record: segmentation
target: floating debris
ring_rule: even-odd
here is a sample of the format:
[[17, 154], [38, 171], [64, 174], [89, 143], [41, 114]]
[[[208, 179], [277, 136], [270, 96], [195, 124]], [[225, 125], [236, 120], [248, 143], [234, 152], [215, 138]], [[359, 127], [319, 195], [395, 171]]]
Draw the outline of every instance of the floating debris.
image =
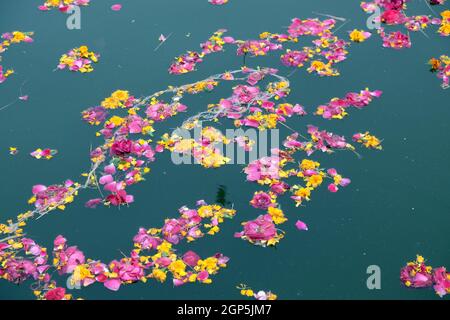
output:
[[43, 149], [39, 148], [29, 154], [36, 159], [42, 159], [49, 160], [53, 158], [58, 152], [57, 150], [51, 149], [47, 149], [49, 148]]
[[9, 147], [9, 151], [10, 155], [17, 155], [19, 152], [18, 148], [16, 147]]
[[38, 9], [42, 11], [48, 11], [56, 8], [60, 11], [64, 13], [65, 13], [73, 9], [74, 6], [87, 6], [90, 4], [90, 0], [46, 0], [44, 4], [39, 6]]
[[278, 296], [270, 291], [265, 291], [261, 290], [256, 292], [245, 284], [240, 284], [240, 285], [236, 287], [239, 291], [240, 289], [240, 294], [245, 297], [253, 298], [257, 300], [264, 300], [262, 301], [269, 300], [277, 300]]
[[450, 57], [446, 55], [442, 55], [438, 58], [440, 59], [432, 58], [428, 61], [428, 65], [430, 65], [430, 71], [437, 74], [437, 78], [442, 79], [442, 82], [441, 87], [444, 89], [448, 89], [450, 86]]
[[111, 10], [116, 11], [120, 11], [122, 9], [122, 5], [120, 4], [115, 4], [111, 6]]
[[71, 50], [67, 53], [61, 56], [59, 64], [56, 69], [62, 70], [66, 68], [71, 71], [75, 72], [86, 73], [92, 72], [94, 69], [92, 64], [98, 62], [99, 55], [89, 50], [88, 46], [80, 46], [79, 48], [75, 48]]
[[417, 255], [416, 260], [408, 263], [405, 267], [401, 269], [400, 276], [400, 280], [407, 288], [428, 288], [433, 287], [435, 291], [441, 298], [450, 293], [450, 273], [447, 272], [445, 267], [434, 268], [426, 265], [425, 260], [422, 255]]

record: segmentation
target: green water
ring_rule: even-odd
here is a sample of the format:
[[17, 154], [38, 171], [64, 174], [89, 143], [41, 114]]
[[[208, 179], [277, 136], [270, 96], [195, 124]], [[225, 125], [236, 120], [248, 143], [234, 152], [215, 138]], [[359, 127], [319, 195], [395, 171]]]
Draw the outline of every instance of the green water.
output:
[[[449, 91], [442, 90], [438, 79], [427, 71], [426, 61], [431, 57], [450, 52], [448, 39], [434, 35], [434, 28], [427, 31], [429, 39], [420, 33], [412, 34], [413, 48], [399, 51], [383, 49], [377, 35], [364, 44], [351, 46], [348, 60], [338, 65], [342, 75], [336, 78], [318, 78], [301, 70], [291, 77], [293, 91], [288, 101], [304, 104], [308, 111], [336, 96], [368, 87], [385, 91], [383, 97], [362, 111], [353, 111], [347, 120], [334, 122], [321, 121], [317, 116], [290, 120], [289, 125], [301, 131], [311, 123], [347, 136], [367, 129], [384, 139], [384, 152], [362, 151], [363, 159], [358, 159], [354, 154], [341, 152], [331, 156], [315, 155], [325, 167], [333, 166], [352, 179], [352, 184], [337, 195], [318, 190], [306, 207], [297, 209], [286, 199], [281, 202], [290, 220], [285, 226], [287, 236], [276, 249], [259, 248], [232, 237], [242, 221], [253, 219], [259, 212], [247, 204], [257, 186], [245, 182], [241, 166], [226, 166], [218, 170], [206, 170], [198, 166], [175, 166], [165, 154], [154, 164], [147, 181], [130, 189], [137, 201], [130, 208], [86, 210], [82, 204], [95, 194], [86, 192], [64, 212], [57, 212], [30, 225], [27, 236], [52, 249], [52, 241], [59, 233], [80, 247], [88, 257], [109, 261], [130, 249], [131, 239], [139, 227], [160, 226], [164, 218], [176, 216], [178, 208], [185, 204], [193, 206], [198, 198], [214, 203], [219, 184], [227, 187], [227, 200], [233, 202], [238, 214], [234, 220], [226, 222], [219, 236], [201, 239], [191, 247], [204, 256], [220, 251], [232, 258], [228, 268], [217, 274], [212, 285], [188, 285], [180, 288], [152, 282], [127, 286], [114, 294], [98, 284], [73, 294], [89, 299], [235, 299], [240, 297], [236, 285], [243, 282], [257, 289], [270, 289], [284, 299], [421, 299], [436, 298], [432, 290], [407, 290], [399, 284], [399, 269], [419, 252], [429, 259], [431, 265], [450, 267], [449, 233], [450, 217], [450, 196]], [[82, 30], [68, 30], [65, 23], [67, 16], [58, 12], [39, 12], [39, 0], [1, 0], [0, 5], [0, 32], [19, 30], [35, 32], [35, 42], [13, 47], [3, 55], [3, 65], [14, 67], [17, 73], [0, 86], [0, 107], [17, 98], [20, 85], [27, 79], [23, 92], [31, 97], [28, 102], [18, 103], [0, 112], [0, 191], [0, 217], [2, 221], [26, 210], [32, 185], [58, 183], [68, 178], [76, 179], [87, 170], [89, 147], [101, 143], [94, 135], [95, 129], [82, 123], [79, 112], [96, 104], [116, 89], [126, 89], [138, 96], [150, 94], [170, 84], [182, 84], [202, 79], [210, 74], [240, 67], [242, 61], [231, 48], [223, 54], [209, 56], [196, 73], [178, 77], [168, 75], [167, 70], [172, 58], [188, 50], [194, 50], [215, 30], [226, 27], [235, 38], [254, 38], [262, 31], [282, 32], [293, 17], [313, 17], [312, 11], [328, 13], [351, 21], [337, 33], [343, 37], [352, 28], [365, 28], [366, 15], [360, 10], [358, 1], [232, 0], [226, 6], [214, 7], [205, 0], [122, 1], [123, 11], [113, 12], [109, 8], [115, 1], [93, 0], [90, 6], [82, 9]], [[83, 75], [67, 72], [53, 72], [61, 54], [72, 48], [85, 44], [101, 54], [101, 58], [92, 74]], [[1, 281], [0, 299], [33, 299], [27, 285], [17, 286]], [[186, 100], [193, 114], [230, 93], [224, 88], [214, 93]], [[366, 286], [368, 265], [379, 265], [382, 273], [381, 290], [368, 290]], [[35, 161], [27, 153], [39, 147], [51, 147], [60, 151], [52, 161]], [[249, 60], [249, 66], [276, 66], [284, 76], [292, 70], [282, 67], [275, 53], [269, 57]], [[309, 223], [310, 232], [299, 233], [292, 224], [299, 218]], [[413, 1], [411, 9], [414, 13], [430, 14], [423, 1]], [[155, 53], [159, 35], [173, 32], [172, 37]], [[175, 127], [182, 118], [157, 126], [161, 133]], [[15, 158], [8, 154], [8, 146], [17, 146], [21, 151]]]

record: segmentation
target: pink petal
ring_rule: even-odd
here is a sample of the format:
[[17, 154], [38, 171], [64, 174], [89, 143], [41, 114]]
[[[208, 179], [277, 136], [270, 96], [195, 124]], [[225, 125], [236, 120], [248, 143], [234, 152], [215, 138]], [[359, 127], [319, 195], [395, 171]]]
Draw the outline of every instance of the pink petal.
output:
[[351, 182], [351, 180], [347, 178], [343, 178], [340, 183], [341, 186], [344, 187], [348, 186]]
[[42, 185], [36, 185], [32, 187], [32, 193], [35, 195], [46, 190], [47, 188], [46, 186]]
[[110, 165], [104, 167], [104, 172], [108, 174], [112, 175], [116, 173], [116, 170], [114, 164], [110, 164]]
[[109, 289], [113, 291], [118, 291], [121, 285], [121, 281], [118, 279], [108, 279], [110, 280], [105, 281], [104, 286]]
[[134, 201], [134, 196], [132, 195], [127, 195], [125, 198], [125, 202], [128, 204], [133, 203]]
[[173, 279], [173, 283], [175, 287], [181, 286], [185, 284], [184, 281], [183, 281], [179, 279]]
[[337, 170], [333, 168], [329, 168], [331, 169], [327, 169], [329, 170], [327, 171], [329, 175], [333, 176], [333, 177], [337, 175]]
[[299, 220], [298, 220], [295, 225], [296, 225], [297, 229], [301, 231], [308, 231], [308, 226], [303, 222]]
[[333, 193], [339, 192], [338, 191], [339, 189], [338, 188], [335, 184], [331, 184], [328, 186], [328, 190]]
[[92, 199], [88, 201], [85, 203], [85, 207], [90, 208], [96, 208], [96, 206], [100, 204], [102, 201], [102, 199], [100, 198], [95, 198], [97, 199]]
[[102, 185], [108, 184], [114, 181], [114, 177], [113, 179], [112, 175], [106, 175], [102, 176], [99, 180], [99, 183]]
[[104, 189], [111, 192], [116, 192], [118, 189], [117, 183], [116, 182], [112, 182], [105, 185]]
[[120, 11], [122, 9], [122, 5], [120, 4], [115, 4], [111, 6], [111, 10], [116, 11]]

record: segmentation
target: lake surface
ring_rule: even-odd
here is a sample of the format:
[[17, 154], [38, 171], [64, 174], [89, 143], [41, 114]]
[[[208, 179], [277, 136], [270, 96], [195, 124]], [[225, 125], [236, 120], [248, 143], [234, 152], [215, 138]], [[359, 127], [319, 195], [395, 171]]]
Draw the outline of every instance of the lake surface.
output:
[[[334, 78], [319, 78], [301, 69], [290, 77], [293, 91], [288, 101], [303, 104], [310, 113], [320, 104], [350, 92], [366, 88], [384, 90], [384, 95], [362, 111], [355, 110], [344, 121], [328, 122], [312, 116], [302, 119], [290, 119], [288, 125], [302, 131], [310, 123], [349, 136], [353, 133], [368, 130], [384, 139], [382, 152], [363, 150], [361, 160], [351, 153], [339, 152], [332, 156], [314, 155], [326, 167], [332, 166], [352, 179], [352, 185], [335, 195], [320, 189], [306, 207], [298, 208], [285, 199], [281, 204], [290, 221], [284, 226], [286, 237], [277, 248], [258, 248], [233, 237], [241, 222], [252, 219], [261, 213], [247, 204], [258, 187], [245, 181], [241, 166], [232, 165], [216, 170], [207, 170], [197, 166], [175, 166], [166, 153], [153, 166], [147, 181], [131, 188], [136, 200], [129, 208], [86, 210], [82, 204], [94, 193], [86, 192], [63, 212], [57, 212], [30, 224], [26, 234], [51, 250], [53, 239], [61, 233], [89, 257], [109, 261], [130, 249], [132, 237], [140, 227], [160, 226], [165, 218], [176, 216], [178, 208], [184, 205], [193, 206], [198, 198], [214, 203], [219, 185], [227, 186], [227, 198], [238, 212], [234, 220], [225, 222], [220, 235], [200, 240], [191, 247], [203, 256], [222, 252], [231, 258], [229, 266], [214, 277], [212, 285], [189, 285], [179, 288], [154, 282], [127, 286], [114, 293], [97, 284], [73, 294], [88, 299], [239, 299], [238, 283], [245, 283], [255, 289], [272, 290], [282, 299], [436, 299], [433, 290], [407, 290], [399, 282], [399, 269], [419, 253], [425, 256], [432, 266], [450, 266], [449, 226], [450, 222], [450, 126], [449, 90], [441, 90], [439, 78], [428, 72], [428, 58], [450, 53], [448, 39], [436, 35], [433, 28], [427, 31], [429, 39], [419, 32], [412, 34], [413, 48], [398, 51], [382, 48], [380, 38], [375, 35], [365, 43], [351, 46], [348, 60], [338, 65], [342, 76]], [[26, 81], [22, 91], [30, 96], [29, 101], [17, 103], [0, 112], [0, 191], [0, 220], [4, 221], [26, 210], [32, 185], [58, 183], [68, 178], [76, 180], [89, 168], [89, 146], [102, 143], [95, 135], [95, 129], [81, 122], [80, 112], [98, 103], [117, 89], [125, 89], [137, 96], [147, 95], [173, 84], [189, 83], [223, 71], [239, 68], [243, 61], [230, 49], [222, 54], [208, 56], [197, 72], [182, 76], [171, 76], [166, 71], [172, 59], [188, 50], [194, 50], [217, 29], [226, 28], [232, 36], [242, 39], [256, 38], [262, 31], [283, 32], [293, 17], [308, 18], [319, 12], [346, 18], [349, 22], [336, 33], [343, 37], [354, 28], [365, 28], [367, 16], [359, 7], [359, 1], [231, 0], [226, 6], [212, 6], [205, 0], [148, 1], [144, 0], [122, 1], [123, 8], [119, 13], [109, 10], [114, 1], [94, 0], [90, 6], [82, 9], [81, 30], [67, 30], [65, 15], [56, 11], [42, 12], [36, 10], [41, 1], [3, 0], [0, 4], [0, 32], [18, 30], [35, 32], [34, 43], [15, 46], [3, 55], [3, 64], [14, 68], [16, 73], [0, 86], [0, 107], [17, 98], [21, 84]], [[94, 66], [95, 71], [85, 75], [67, 72], [53, 72], [61, 55], [70, 49], [84, 44], [101, 55], [100, 62]], [[2, 281], [0, 285], [0, 299], [33, 299], [28, 285], [16, 286]], [[230, 93], [225, 89], [186, 100], [193, 114]], [[268, 57], [247, 60], [249, 66], [267, 66], [279, 68], [282, 75], [288, 75], [292, 70], [281, 66], [276, 53]], [[379, 265], [382, 273], [381, 290], [368, 290], [366, 268], [371, 265]], [[60, 150], [52, 161], [37, 161], [27, 154], [40, 146]], [[413, 13], [432, 14], [422, 1], [413, 1], [411, 9]], [[182, 121], [182, 116], [158, 126], [160, 132], [168, 131]], [[308, 223], [310, 232], [298, 232], [293, 224], [299, 218]], [[154, 51], [160, 33], [173, 35], [158, 51]], [[15, 157], [8, 155], [8, 146], [18, 146], [21, 152]]]

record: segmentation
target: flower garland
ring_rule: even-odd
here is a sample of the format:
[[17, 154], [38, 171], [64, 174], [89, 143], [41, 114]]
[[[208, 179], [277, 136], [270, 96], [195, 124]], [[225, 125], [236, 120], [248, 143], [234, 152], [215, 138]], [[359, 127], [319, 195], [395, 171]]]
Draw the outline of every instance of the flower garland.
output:
[[[41, 246], [31, 239], [23, 237], [17, 240], [11, 239], [5, 242], [0, 242], [0, 278], [16, 284], [20, 284], [28, 280], [36, 281], [32, 287], [34, 295], [40, 300], [72, 300], [72, 295], [66, 293], [66, 289], [58, 286], [52, 275], [55, 271], [61, 276], [67, 276], [68, 287], [80, 289], [96, 283], [101, 283], [107, 288], [114, 291], [119, 290], [121, 286], [154, 279], [159, 282], [165, 282], [170, 275], [175, 286], [196, 282], [208, 284], [212, 282], [211, 276], [216, 274], [221, 268], [225, 268], [229, 258], [219, 253], [202, 260], [194, 251], [188, 251], [183, 254], [176, 254], [176, 247], [183, 239], [190, 243], [207, 235], [213, 235], [220, 230], [219, 225], [226, 219], [232, 218], [235, 214], [234, 210], [224, 208], [218, 205], [208, 205], [203, 201], [197, 201], [198, 209], [183, 207], [179, 209], [180, 217], [176, 219], [167, 219], [161, 228], [140, 229], [133, 239], [134, 247], [129, 256], [105, 264], [98, 260], [86, 259], [84, 253], [75, 246], [67, 246], [67, 240], [59, 234], [54, 241], [53, 258], [50, 264], [47, 249]], [[0, 225], [0, 231], [5, 231], [6, 225]]]
[[[287, 49], [285, 53], [281, 55], [280, 59], [283, 64], [289, 67], [302, 67], [306, 62], [310, 62], [310, 67], [306, 70], [310, 73], [314, 72], [321, 76], [338, 76], [339, 72], [332, 66], [345, 60], [348, 53], [347, 48], [349, 43], [335, 36], [332, 31], [336, 23], [334, 19], [321, 20], [317, 19], [308, 19], [302, 20], [296, 17], [289, 26], [287, 34], [274, 34], [267, 32], [260, 33], [260, 39], [254, 40], [236, 40], [232, 37], [222, 37], [226, 30], [222, 29], [213, 34], [207, 42], [201, 44], [202, 52], [197, 52], [189, 51], [185, 54], [176, 58], [169, 69], [169, 73], [178, 75], [194, 71], [197, 65], [202, 62], [204, 57], [210, 54], [224, 51], [225, 45], [233, 45], [237, 47], [237, 56], [244, 56], [244, 63], [247, 56], [263, 56], [272, 51], [282, 50], [285, 43], [298, 43], [301, 36], [308, 36], [317, 37], [312, 42], [313, 46], [307, 47], [303, 47], [302, 50], [295, 50]], [[359, 37], [366, 39], [370, 36], [363, 31]], [[357, 39], [354, 34], [353, 40]]]

